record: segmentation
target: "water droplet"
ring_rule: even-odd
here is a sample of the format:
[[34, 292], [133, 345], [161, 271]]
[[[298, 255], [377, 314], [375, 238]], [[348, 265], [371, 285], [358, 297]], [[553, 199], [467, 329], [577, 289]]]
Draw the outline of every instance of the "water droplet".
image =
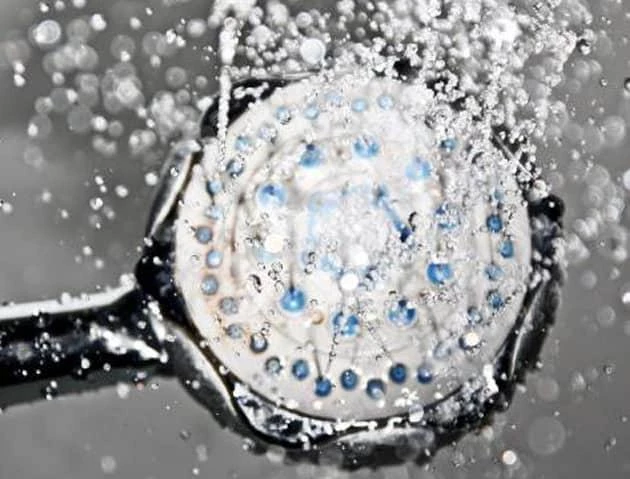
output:
[[307, 38], [302, 41], [300, 48], [300, 54], [303, 60], [310, 65], [317, 65], [321, 64], [325, 56], [326, 50], [325, 44], [319, 39], [315, 38]]
[[512, 450], [507, 450], [502, 453], [501, 457], [501, 461], [507, 466], [513, 466], [517, 463], [518, 459], [518, 457], [516, 453]]
[[34, 28], [32, 32], [33, 41], [40, 46], [47, 47], [54, 45], [61, 39], [62, 32], [60, 24], [51, 18], [43, 21]]
[[111, 475], [115, 473], [117, 468], [117, 463], [114, 457], [110, 456], [103, 456], [101, 459], [101, 468], [104, 474], [109, 475]]
[[566, 439], [566, 431], [564, 426], [559, 420], [554, 417], [539, 417], [532, 422], [528, 431], [528, 444], [531, 450], [537, 455], [546, 456], [555, 454], [564, 446]]

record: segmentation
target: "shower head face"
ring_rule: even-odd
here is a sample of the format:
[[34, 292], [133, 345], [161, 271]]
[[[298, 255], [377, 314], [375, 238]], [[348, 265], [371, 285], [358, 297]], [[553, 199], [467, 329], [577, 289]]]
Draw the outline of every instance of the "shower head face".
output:
[[207, 341], [210, 353], [231, 373], [254, 392], [299, 414], [326, 419], [356, 421], [403, 415], [441, 400], [470, 379], [484, 377], [492, 390], [492, 363], [519, 316], [531, 273], [531, 235], [526, 203], [516, 178], [518, 165], [493, 145], [489, 133], [474, 128], [470, 115], [436, 103], [432, 90], [387, 79], [349, 75], [326, 81], [317, 78], [291, 83], [251, 107], [228, 126], [224, 145], [213, 139], [206, 146], [203, 159], [193, 167], [181, 201], [175, 227], [175, 279], [196, 329]]

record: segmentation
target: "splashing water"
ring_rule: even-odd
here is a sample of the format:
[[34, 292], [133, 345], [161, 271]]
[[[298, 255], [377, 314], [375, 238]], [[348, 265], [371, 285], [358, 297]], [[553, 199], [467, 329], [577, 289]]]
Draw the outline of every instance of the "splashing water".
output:
[[[584, 214], [575, 213], [566, 239], [564, 261], [581, 265], [596, 250], [616, 265], [627, 260], [627, 231], [622, 223], [626, 195], [613, 174], [588, 156], [623, 143], [628, 117], [628, 92], [620, 114], [603, 119], [601, 125], [575, 120], [568, 105], [553, 95], [558, 86], [575, 92], [601, 73], [601, 66], [591, 55], [593, 47], [607, 49], [606, 33], [589, 29], [593, 20], [587, 4], [579, 0], [518, 1], [513, 3], [479, 0], [374, 2], [345, 0], [334, 3], [334, 13], [271, 0], [266, 3], [218, 1], [206, 17], [183, 19], [163, 33], [149, 30], [153, 13], [148, 10], [130, 17], [128, 33], [108, 35], [108, 17], [77, 2], [68, 7], [74, 17], [64, 24], [44, 9], [25, 37], [3, 41], [0, 65], [13, 71], [15, 88], [27, 87], [29, 75], [41, 66], [51, 83], [50, 91], [35, 100], [33, 116], [25, 129], [32, 140], [24, 159], [36, 169], [46, 160], [45, 146], [63, 118], [72, 134], [88, 136], [94, 153], [107, 157], [129, 154], [148, 170], [146, 183], [157, 184], [154, 155], [177, 140], [199, 136], [199, 116], [218, 101], [218, 161], [198, 172], [199, 185], [228, 176], [249, 178], [244, 215], [227, 199], [222, 213], [232, 222], [235, 245], [230, 254], [239, 259], [233, 293], [225, 294], [211, 271], [231, 263], [227, 253], [208, 248], [202, 232], [190, 241], [191, 257], [204, 257], [203, 278], [196, 264], [189, 286], [211, 297], [212, 309], [237, 316], [233, 321], [205, 325], [207, 338], [225, 334], [252, 356], [267, 355], [261, 370], [239, 372], [272, 398], [276, 388], [285, 393], [312, 379], [308, 404], [299, 406], [313, 415], [332, 413], [351, 419], [358, 411], [325, 402], [333, 387], [323, 379], [334, 376], [337, 389], [351, 390], [362, 379], [361, 419], [374, 417], [372, 405], [378, 401], [382, 417], [426, 400], [405, 396], [404, 384], [410, 374], [417, 383], [430, 383], [443, 372], [434, 364], [416, 363], [404, 353], [408, 341], [432, 356], [458, 348], [465, 351], [501, 339], [469, 328], [469, 322], [525, 291], [500, 294], [490, 287], [504, 273], [516, 286], [524, 281], [529, 256], [509, 231], [489, 245], [505, 259], [517, 250], [516, 260], [499, 265], [486, 260], [472, 240], [470, 224], [503, 231], [498, 219], [485, 210], [459, 216], [456, 203], [478, 188], [479, 196], [466, 200], [479, 207], [498, 186], [517, 224], [522, 213], [516, 185], [501, 181], [506, 175], [531, 184], [527, 200], [536, 200], [567, 181], [584, 185]], [[310, 81], [309, 102], [296, 101], [290, 91], [276, 107], [242, 124], [239, 138], [229, 136], [229, 105], [241, 80], [272, 77]], [[427, 302], [461, 305], [461, 297], [480, 293], [459, 277], [482, 276], [484, 308], [431, 315], [405, 299], [422, 291], [380, 291], [367, 285], [368, 273], [402, 285], [409, 265], [422, 264], [428, 286]], [[465, 233], [454, 240], [457, 254], [440, 251], [436, 238], [412, 251], [405, 249], [417, 230], [458, 228], [462, 222]], [[460, 140], [489, 155], [486, 165], [460, 169], [450, 178], [441, 177], [462, 150]], [[279, 334], [303, 348], [304, 357], [287, 364], [265, 335], [279, 322]], [[259, 163], [250, 156], [244, 164], [232, 163], [239, 153], [253, 153], [267, 134], [285, 150]], [[363, 136], [337, 134], [354, 116], [377, 108], [384, 124], [365, 122]], [[383, 359], [383, 371], [364, 379], [351, 375], [344, 366], [346, 357], [357, 363]], [[284, 142], [282, 126], [319, 121], [306, 140]], [[571, 160], [562, 164], [544, 159], [539, 150], [552, 151], [556, 143], [574, 148]], [[394, 159], [385, 168], [360, 165], [361, 183], [346, 157], [363, 162], [387, 153]], [[522, 143], [528, 162], [498, 154], [493, 140], [506, 145]], [[255, 303], [240, 302], [235, 291], [244, 284], [263, 292]], [[105, 194], [89, 204], [96, 215], [116, 216]], [[442, 351], [425, 340], [435, 329], [449, 332]], [[291, 321], [306, 310], [309, 325], [322, 323], [322, 328], [299, 330]], [[384, 349], [376, 315], [393, 327]], [[298, 161], [299, 174], [287, 181], [286, 155]], [[187, 55], [206, 57], [199, 70], [177, 58]], [[415, 127], [406, 135], [389, 115], [398, 115]], [[187, 219], [195, 225], [207, 220], [207, 205]], [[405, 328], [425, 320], [419, 335], [410, 339]], [[159, 73], [165, 88], [156, 92], [148, 77]], [[457, 381], [468, 375], [463, 355], [457, 366]], [[417, 199], [404, 188], [419, 182], [424, 185]], [[338, 108], [344, 111], [327, 127], [322, 119]], [[101, 50], [106, 41], [116, 62], [110, 63]], [[240, 315], [259, 315], [261, 323], [240, 321]], [[502, 461], [512, 465], [519, 459], [507, 450]], [[425, 211], [404, 210], [412, 201], [425, 206]], [[583, 283], [592, 289], [598, 280], [585, 273]], [[544, 436], [545, 425], [536, 423], [532, 436]], [[461, 326], [445, 325], [452, 314], [462, 321]], [[122, 199], [129, 193], [121, 184], [113, 190]], [[284, 369], [286, 385], [278, 386], [277, 378]], [[572, 55], [580, 55], [567, 72], [566, 64]], [[368, 338], [358, 352], [356, 336]], [[343, 163], [326, 170], [332, 158]], [[317, 288], [335, 286], [334, 295]], [[227, 356], [236, 343], [224, 343]], [[442, 393], [436, 385], [426, 396]], [[391, 404], [382, 399], [395, 390]], [[321, 176], [307, 176], [319, 167]], [[472, 182], [462, 187], [461, 177]], [[409, 88], [398, 92], [400, 82]]]
[[[339, 15], [334, 18], [314, 9], [293, 14], [287, 6], [279, 2], [269, 2], [263, 7], [241, 2], [217, 2], [206, 23], [198, 18], [190, 19], [163, 33], [147, 32], [137, 41], [144, 22], [137, 16], [129, 21], [133, 35], [116, 35], [111, 39], [110, 50], [120, 63], [104, 66], [91, 44], [107, 31], [107, 21], [102, 14], [85, 15], [78, 7], [78, 17], [69, 22], [65, 39], [58, 21], [49, 18], [34, 26], [30, 33], [31, 48], [26, 40], [11, 40], [4, 43], [5, 59], [19, 76], [24, 73], [34, 48], [45, 52], [43, 67], [57, 88], [38, 102], [42, 114], [69, 113], [79, 106], [95, 111], [101, 100], [107, 113], [114, 116], [125, 109], [133, 110], [139, 118], [150, 119], [148, 126], [164, 140], [194, 133], [189, 105], [195, 95], [210, 79], [198, 76], [192, 85], [186, 69], [176, 66], [165, 69], [165, 81], [176, 93], [160, 91], [147, 99], [133, 61], [142, 53], [157, 71], [165, 61], [189, 49], [195, 49], [214, 28], [221, 28], [217, 57], [223, 89], [228, 70], [232, 79], [254, 76], [299, 74], [323, 66], [339, 69], [358, 61], [386, 74], [391, 73], [395, 62], [406, 62], [420, 82], [442, 80], [444, 99], [456, 99], [458, 95], [475, 93], [470, 108], [478, 108], [491, 123], [507, 125], [515, 135], [542, 135], [549, 112], [550, 90], [562, 80], [562, 69], [577, 40], [576, 31], [589, 21], [588, 12], [582, 2], [571, 0], [560, 2], [520, 2], [510, 7], [501, 2], [461, 1], [443, 2], [437, 0], [418, 3], [401, 1], [393, 4], [345, 1], [338, 2], [335, 7]], [[108, 119], [92, 115], [92, 130], [100, 131], [99, 124], [108, 125]], [[205, 108], [210, 100], [198, 97], [198, 107]], [[535, 78], [528, 75], [528, 67], [536, 67]], [[207, 54], [214, 56], [215, 49], [207, 45]], [[58, 88], [73, 81], [77, 87]], [[154, 13], [147, 9], [147, 22]]]

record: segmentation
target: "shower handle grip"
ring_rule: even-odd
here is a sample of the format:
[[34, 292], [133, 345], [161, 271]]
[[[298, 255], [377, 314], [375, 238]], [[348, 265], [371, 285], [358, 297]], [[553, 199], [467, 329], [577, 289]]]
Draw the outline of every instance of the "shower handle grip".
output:
[[159, 314], [139, 287], [134, 283], [84, 297], [65, 301], [52, 300], [0, 306], [0, 408], [33, 400], [50, 398], [58, 395], [92, 390], [120, 382], [143, 382], [155, 374], [171, 375], [170, 366], [162, 346], [163, 340], [156, 331], [155, 316]]

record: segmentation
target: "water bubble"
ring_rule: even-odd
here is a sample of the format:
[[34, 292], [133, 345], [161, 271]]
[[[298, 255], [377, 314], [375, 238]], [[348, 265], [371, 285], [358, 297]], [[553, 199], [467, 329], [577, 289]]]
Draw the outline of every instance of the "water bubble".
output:
[[94, 197], [96, 198], [92, 198], [89, 202], [91, 208], [95, 211], [97, 211], [102, 208], [102, 207], [104, 203], [101, 197]]
[[150, 150], [155, 144], [157, 140], [156, 134], [150, 130], [134, 130], [129, 137], [129, 147], [131, 151], [132, 155], [136, 156], [146, 152]]
[[80, 43], [86, 43], [90, 37], [94, 33], [89, 23], [83, 18], [76, 18], [69, 22], [66, 28], [66, 33], [69, 40], [73, 42]]
[[620, 289], [620, 299], [624, 306], [629, 307], [630, 307], [630, 283], [625, 283]]
[[68, 114], [67, 119], [68, 126], [70, 130], [74, 132], [79, 134], [86, 133], [90, 130], [91, 126], [91, 122], [93, 115], [92, 111], [86, 106], [82, 105], [77, 106], [72, 108]]
[[207, 25], [206, 21], [200, 18], [194, 18], [196, 19], [191, 19], [187, 22], [186, 29], [188, 35], [193, 38], [200, 38], [205, 34], [207, 29]]
[[50, 94], [50, 98], [53, 110], [58, 113], [62, 113], [68, 110], [72, 104], [75, 94], [72, 93], [72, 91], [66, 88], [54, 88]]
[[13, 205], [9, 202], [5, 200], [0, 199], [0, 210], [3, 214], [8, 215], [12, 214], [14, 209]]
[[[136, 76], [127, 76], [126, 77], [116, 78], [111, 92], [113, 96], [110, 97], [111, 102], [115, 99], [123, 105], [129, 108], [133, 108], [140, 105], [144, 102], [140, 81]], [[116, 112], [117, 108], [114, 103], [110, 103], [110, 111]]]
[[90, 17], [89, 21], [91, 28], [98, 32], [101, 31], [105, 30], [107, 26], [107, 22], [102, 14], [95, 14]]
[[134, 40], [130, 37], [126, 35], [117, 35], [112, 41], [110, 47], [110, 51], [113, 56], [119, 60], [127, 62], [131, 60], [134, 54], [136, 49], [136, 45]]
[[518, 457], [516, 453], [512, 450], [507, 449], [503, 452], [501, 456], [501, 461], [507, 466], [514, 466], [518, 461]]
[[45, 161], [45, 157], [43, 152], [41, 148], [35, 145], [28, 145], [24, 150], [23, 154], [24, 162], [28, 165], [34, 168], [39, 169], [44, 165]]
[[584, 288], [590, 290], [591, 290], [596, 286], [598, 279], [596, 274], [592, 271], [588, 270], [583, 272], [581, 278], [581, 282]]
[[129, 20], [130, 29], [138, 31], [137, 30], [141, 29], [142, 25], [142, 21], [137, 17], [131, 17]]
[[145, 183], [149, 186], [153, 186], [157, 185], [159, 179], [159, 175], [157, 173], [153, 172], [148, 172], [145, 176]]
[[605, 451], [608, 452], [612, 450], [617, 444], [617, 439], [614, 437], [610, 437], [605, 441], [604, 446]]
[[121, 136], [124, 132], [124, 127], [123, 123], [117, 120], [114, 120], [109, 123], [107, 130], [108, 134], [112, 137], [117, 138]]
[[324, 43], [320, 39], [314, 38], [308, 38], [303, 40], [300, 46], [300, 54], [303, 60], [307, 63], [311, 65], [316, 65], [321, 64], [324, 58], [326, 52], [326, 48]]
[[115, 192], [117, 196], [121, 198], [125, 198], [128, 196], [129, 192], [128, 188], [126, 186], [122, 185], [117, 185], [115, 188]]
[[207, 446], [203, 444], [198, 444], [195, 449], [196, 453], [197, 461], [203, 463], [208, 461], [208, 450]]
[[53, 129], [52, 122], [48, 116], [43, 114], [40, 114], [35, 116], [30, 120], [27, 131], [30, 138], [41, 140], [48, 138]]
[[558, 383], [555, 379], [548, 377], [541, 377], [537, 378], [536, 385], [536, 391], [539, 397], [544, 401], [548, 402], [552, 402], [557, 400], [560, 394], [560, 388]]
[[566, 439], [566, 431], [564, 425], [557, 419], [553, 417], [539, 417], [533, 421], [528, 430], [528, 444], [531, 450], [537, 455], [546, 456], [555, 454], [564, 446]]
[[613, 326], [616, 320], [616, 314], [615, 309], [608, 305], [600, 308], [597, 312], [596, 319], [599, 325], [603, 327], [609, 327]]
[[125, 399], [129, 396], [131, 389], [129, 385], [125, 383], [118, 383], [116, 387], [116, 391], [119, 398], [124, 399]]
[[101, 468], [104, 474], [111, 475], [115, 473], [117, 468], [117, 464], [116, 459], [112, 456], [103, 456], [101, 459]]
[[184, 86], [188, 80], [188, 76], [186, 70], [181, 67], [170, 67], [166, 72], [165, 77], [166, 83], [172, 88], [180, 88]]
[[618, 147], [624, 141], [626, 134], [626, 124], [624, 119], [618, 116], [610, 116], [605, 119], [602, 127], [607, 146], [610, 147]]
[[52, 200], [52, 193], [48, 190], [43, 190], [41, 195], [40, 198], [42, 202], [47, 204], [51, 202]]
[[579, 372], [574, 372], [571, 377], [570, 385], [573, 392], [582, 392], [587, 388], [586, 380], [583, 375]]
[[616, 369], [616, 365], [613, 363], [606, 363], [602, 368], [602, 370], [606, 376], [610, 376], [613, 375]]
[[62, 31], [60, 25], [54, 20], [49, 19], [43, 21], [34, 28], [32, 34], [33, 41], [39, 46], [46, 47], [54, 45], [61, 39]]
[[14, 81], [14, 85], [19, 88], [20, 87], [22, 87], [26, 84], [26, 80], [22, 75], [16, 74], [13, 77]]

